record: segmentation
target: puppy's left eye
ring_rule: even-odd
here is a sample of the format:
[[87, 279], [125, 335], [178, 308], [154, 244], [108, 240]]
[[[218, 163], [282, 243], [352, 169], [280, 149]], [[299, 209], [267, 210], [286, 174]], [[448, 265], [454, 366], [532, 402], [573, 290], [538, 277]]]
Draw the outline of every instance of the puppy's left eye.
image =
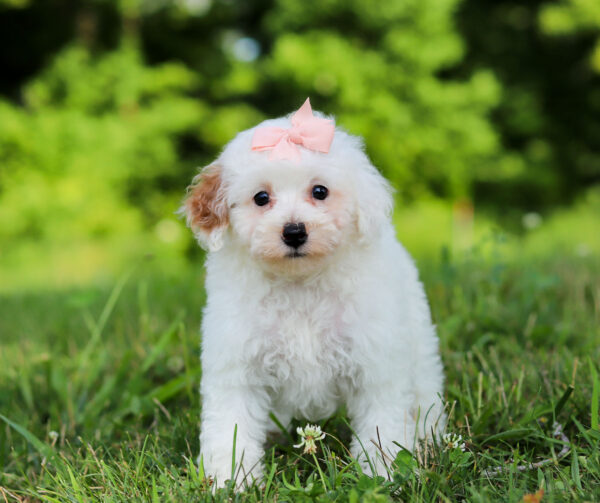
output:
[[269, 194], [265, 191], [261, 191], [256, 194], [255, 194], [253, 198], [256, 205], [259, 206], [263, 206], [269, 203], [270, 199]]
[[315, 185], [312, 190], [312, 197], [318, 200], [323, 200], [327, 198], [329, 190], [324, 186], [320, 185]]

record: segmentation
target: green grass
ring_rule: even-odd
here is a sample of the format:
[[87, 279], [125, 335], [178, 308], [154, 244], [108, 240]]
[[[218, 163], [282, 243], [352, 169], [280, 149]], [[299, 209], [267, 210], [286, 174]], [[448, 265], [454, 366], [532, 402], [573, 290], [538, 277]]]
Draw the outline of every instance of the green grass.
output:
[[[279, 439], [266, 453], [266, 483], [239, 494], [224, 488], [214, 496], [219, 501], [391, 501], [521, 501], [524, 495], [544, 488], [544, 501], [600, 501], [600, 469], [598, 415], [600, 344], [600, 262], [594, 257], [504, 263], [500, 257], [474, 253], [455, 260], [443, 258], [420, 265], [441, 339], [441, 350], [447, 373], [446, 397], [450, 411], [449, 431], [461, 434], [466, 441], [466, 453], [436, 445], [413, 457], [404, 453], [398, 457], [388, 479], [371, 479], [363, 475], [344, 450], [350, 434], [341, 414], [320, 425], [328, 434], [315, 459], [291, 447], [296, 437]], [[0, 501], [209, 501], [213, 497], [193, 464], [198, 448], [199, 397], [197, 391], [201, 370], [198, 364], [200, 308], [203, 302], [202, 270], [198, 267], [176, 277], [141, 271], [119, 283], [67, 291], [4, 294], [0, 301]], [[556, 459], [564, 444], [551, 434], [554, 420], [562, 424], [573, 449], [564, 458]], [[547, 459], [552, 461], [541, 468], [520, 472], [515, 466]], [[499, 466], [506, 470], [491, 477], [484, 472]]]

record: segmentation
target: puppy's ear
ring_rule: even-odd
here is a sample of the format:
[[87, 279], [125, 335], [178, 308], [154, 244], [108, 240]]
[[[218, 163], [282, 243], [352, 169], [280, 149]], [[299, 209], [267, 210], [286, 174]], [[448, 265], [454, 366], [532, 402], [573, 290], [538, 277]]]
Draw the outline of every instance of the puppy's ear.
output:
[[387, 181], [371, 163], [366, 160], [358, 171], [355, 188], [357, 200], [357, 225], [359, 234], [362, 240], [367, 241], [378, 233], [383, 225], [389, 220], [393, 209], [393, 200], [392, 196], [393, 190]]
[[179, 212], [186, 216], [187, 224], [193, 232], [200, 245], [209, 251], [218, 251], [223, 245], [224, 235], [229, 223], [228, 207], [222, 177], [222, 168], [219, 164], [215, 163], [206, 167], [192, 180], [192, 184], [187, 188], [187, 195]]

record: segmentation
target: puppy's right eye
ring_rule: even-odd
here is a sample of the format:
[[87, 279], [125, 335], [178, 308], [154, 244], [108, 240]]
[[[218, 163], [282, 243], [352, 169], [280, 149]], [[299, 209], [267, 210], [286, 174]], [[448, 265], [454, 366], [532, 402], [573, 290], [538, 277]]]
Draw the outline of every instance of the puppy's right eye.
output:
[[263, 206], [269, 203], [270, 197], [269, 199], [269, 194], [265, 191], [261, 191], [254, 195], [254, 201], [257, 206]]

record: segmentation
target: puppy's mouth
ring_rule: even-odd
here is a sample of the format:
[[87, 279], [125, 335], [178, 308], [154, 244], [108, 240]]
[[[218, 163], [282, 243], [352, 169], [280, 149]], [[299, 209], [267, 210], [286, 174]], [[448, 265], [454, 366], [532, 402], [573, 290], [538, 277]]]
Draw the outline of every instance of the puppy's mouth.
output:
[[308, 254], [300, 252], [296, 250], [295, 250], [293, 251], [292, 251], [285, 256], [288, 258], [301, 258], [306, 256]]

